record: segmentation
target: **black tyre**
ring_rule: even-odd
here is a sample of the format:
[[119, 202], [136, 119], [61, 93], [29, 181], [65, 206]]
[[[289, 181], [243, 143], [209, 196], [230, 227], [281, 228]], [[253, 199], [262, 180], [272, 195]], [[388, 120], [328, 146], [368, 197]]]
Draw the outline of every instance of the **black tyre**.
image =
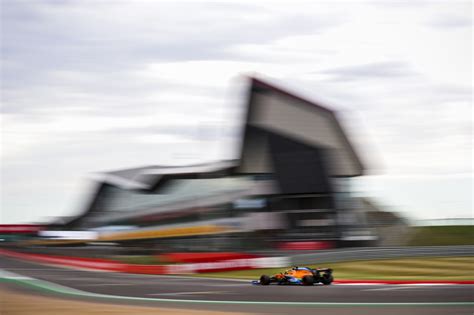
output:
[[312, 285], [314, 284], [314, 280], [313, 276], [307, 275], [302, 278], [302, 284], [305, 285]]
[[269, 285], [270, 283], [270, 277], [267, 275], [262, 275], [260, 278], [260, 284], [263, 285]]
[[320, 280], [323, 285], [330, 285], [333, 281], [334, 279], [332, 275], [328, 274], [324, 274], [321, 278], [321, 280]]

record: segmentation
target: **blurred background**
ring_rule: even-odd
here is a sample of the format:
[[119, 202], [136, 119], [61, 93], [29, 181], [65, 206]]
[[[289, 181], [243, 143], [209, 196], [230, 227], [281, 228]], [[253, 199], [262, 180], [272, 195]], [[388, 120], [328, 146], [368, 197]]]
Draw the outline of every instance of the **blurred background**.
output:
[[[256, 3], [252, 1], [202, 2], [162, 1], [7, 1], [1, 1], [1, 179], [0, 244], [4, 249], [24, 254], [57, 255], [151, 265], [225, 261], [261, 257], [291, 257], [262, 263], [263, 268], [318, 261], [318, 256], [298, 261], [299, 253], [316, 253], [340, 248], [473, 245], [472, 100], [472, 3], [468, 1], [353, 2], [299, 1]], [[327, 262], [337, 262], [343, 258], [331, 256]], [[356, 253], [343, 259], [361, 259]], [[359, 277], [350, 271], [346, 277]], [[372, 258], [387, 258], [384, 253]]]

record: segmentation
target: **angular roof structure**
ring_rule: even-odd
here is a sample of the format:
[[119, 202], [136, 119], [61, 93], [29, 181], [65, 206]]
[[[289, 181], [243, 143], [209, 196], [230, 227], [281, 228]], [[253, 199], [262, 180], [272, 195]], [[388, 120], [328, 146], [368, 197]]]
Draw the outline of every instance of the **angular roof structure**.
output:
[[241, 151], [239, 173], [268, 173], [273, 171], [271, 153], [272, 149], [269, 138], [274, 134], [308, 146], [321, 149], [324, 153], [324, 157], [328, 170], [328, 175], [335, 177], [349, 177], [363, 175], [364, 167], [341, 126], [334, 111], [256, 78], [250, 78], [250, 84], [249, 95], [244, 137]]
[[205, 175], [208, 176], [223, 172], [227, 172], [236, 167], [238, 161], [221, 161], [219, 162], [202, 164], [185, 166], [147, 166], [100, 173], [95, 176], [96, 179], [104, 183], [124, 189], [151, 190], [156, 190], [170, 180], [175, 179], [188, 179], [199, 178]]

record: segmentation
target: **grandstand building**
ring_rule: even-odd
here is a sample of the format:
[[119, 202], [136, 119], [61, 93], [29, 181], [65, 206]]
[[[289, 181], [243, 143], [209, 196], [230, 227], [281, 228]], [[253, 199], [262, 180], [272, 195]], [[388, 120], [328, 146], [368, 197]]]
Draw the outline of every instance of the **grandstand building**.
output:
[[[104, 173], [96, 183], [97, 187], [85, 212], [64, 226], [63, 230], [78, 230], [94, 232], [88, 239], [68, 239], [67, 242], [111, 242], [123, 245], [143, 245], [162, 250], [221, 250], [306, 247], [321, 248], [365, 242], [374, 240], [362, 212], [357, 210], [357, 199], [351, 197], [349, 179], [364, 174], [364, 167], [332, 110], [324, 107], [255, 78], [250, 78], [246, 117], [239, 159], [186, 167], [149, 166]], [[64, 239], [57, 237], [49, 243], [65, 243]]]

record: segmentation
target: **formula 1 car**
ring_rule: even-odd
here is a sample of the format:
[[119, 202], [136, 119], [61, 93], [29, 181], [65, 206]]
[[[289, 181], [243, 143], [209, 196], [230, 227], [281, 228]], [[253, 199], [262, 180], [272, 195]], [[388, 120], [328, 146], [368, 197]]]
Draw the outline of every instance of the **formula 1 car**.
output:
[[312, 269], [308, 267], [298, 267], [296, 266], [281, 273], [276, 274], [272, 276], [262, 275], [259, 280], [252, 281], [253, 284], [264, 285], [268, 285], [273, 283], [281, 285], [312, 285], [316, 283], [321, 283], [324, 285], [330, 285], [334, 279], [332, 275], [332, 269], [328, 268], [322, 268]]

